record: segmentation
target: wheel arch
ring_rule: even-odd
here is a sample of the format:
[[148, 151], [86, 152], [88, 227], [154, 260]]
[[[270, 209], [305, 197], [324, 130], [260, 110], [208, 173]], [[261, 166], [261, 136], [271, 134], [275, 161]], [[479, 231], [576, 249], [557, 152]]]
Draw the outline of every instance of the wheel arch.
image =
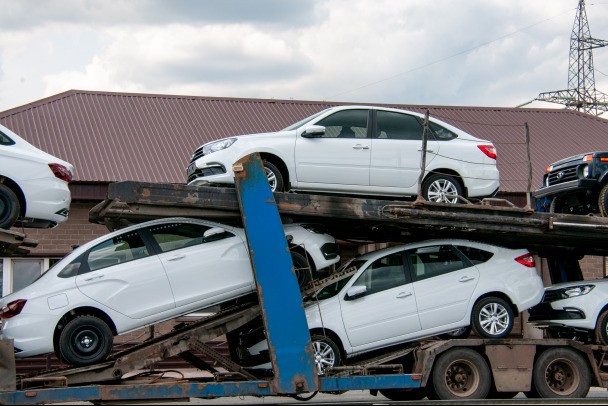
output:
[[454, 177], [458, 182], [463, 191], [464, 197], [468, 197], [468, 190], [461, 175], [453, 169], [443, 168], [437, 168], [429, 170], [422, 182], [424, 184], [431, 176], [441, 174], [448, 175]]
[[289, 170], [283, 159], [276, 155], [268, 152], [260, 152], [260, 156], [262, 160], [266, 160], [277, 166], [284, 178], [284, 183], [286, 190], [290, 190], [290, 175]]
[[79, 316], [88, 315], [97, 317], [106, 323], [110, 329], [113, 335], [117, 335], [117, 329], [113, 321], [106, 313], [99, 309], [92, 307], [79, 307], [71, 310], [63, 315], [58, 322], [53, 333], [53, 347], [56, 351], [58, 348], [59, 340], [62, 330], [67, 323]]
[[313, 273], [316, 272], [316, 265], [311, 255], [310, 256], [302, 245], [291, 244], [290, 242], [289, 247], [290, 252], [295, 252], [303, 256], [308, 262]]
[[0, 175], [0, 183], [3, 184], [13, 191], [17, 197], [19, 201], [20, 209], [20, 216], [25, 218], [26, 208], [26, 202], [24, 194], [22, 190], [16, 182], [6, 176]]
[[476, 301], [472, 304], [471, 309], [481, 300], [488, 297], [497, 297], [502, 299], [506, 301], [510, 306], [514, 314], [514, 318], [518, 316], [520, 312], [517, 306], [511, 299], [508, 295], [502, 292], [496, 291], [492, 291], [494, 292], [489, 292], [485, 293], [476, 299]]
[[312, 329], [309, 331], [311, 336], [316, 335], [327, 336], [338, 346], [342, 360], [346, 360], [347, 356], [342, 341], [338, 335], [333, 331], [326, 328], [318, 327]]

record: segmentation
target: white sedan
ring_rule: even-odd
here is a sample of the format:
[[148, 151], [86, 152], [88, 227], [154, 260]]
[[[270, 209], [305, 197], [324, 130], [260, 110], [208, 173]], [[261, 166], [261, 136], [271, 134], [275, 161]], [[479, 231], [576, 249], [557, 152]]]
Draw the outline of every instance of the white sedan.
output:
[[[472, 327], [476, 334], [485, 338], [503, 338], [511, 332], [515, 315], [539, 303], [543, 295], [543, 282], [536, 270], [533, 256], [526, 249], [510, 249], [488, 244], [462, 240], [433, 240], [383, 249], [357, 257], [342, 267], [342, 271], [351, 267], [355, 274], [322, 289], [305, 309], [318, 368], [321, 374], [323, 368], [338, 365], [342, 359], [364, 352], [437, 335], [452, 333], [450, 337], [465, 337]], [[266, 348], [262, 330], [248, 327], [228, 335], [232, 355], [242, 365], [256, 367], [262, 363]]]
[[[207, 143], [196, 150], [187, 169], [187, 180], [190, 185], [223, 184], [234, 185], [232, 164], [242, 157], [255, 152], [260, 153], [272, 191], [283, 191], [287, 190], [393, 196], [416, 196], [418, 192], [417, 184], [421, 171], [421, 157], [424, 116], [418, 113], [395, 109], [359, 106], [339, 106], [322, 111], [279, 132], [237, 136]], [[429, 201], [455, 203], [459, 197], [478, 198], [493, 196], [499, 188], [499, 174], [496, 164], [496, 147], [489, 141], [480, 139], [437, 119], [430, 119], [422, 195]]]
[[72, 179], [74, 169], [71, 164], [53, 156], [35, 147], [4, 126], [0, 125], [0, 228], [9, 228], [14, 225], [36, 228], [42, 228], [53, 227], [66, 221], [68, 216], [71, 196], [68, 184]]
[[[142, 223], [108, 234], [81, 246], [68, 255], [30, 285], [0, 300], [0, 312], [3, 339], [14, 339], [15, 357], [25, 357], [54, 352], [61, 359], [73, 365], [89, 365], [104, 360], [110, 352], [114, 335], [121, 334], [227, 301], [254, 292], [255, 286], [244, 230], [204, 220], [181, 218], [169, 218]], [[287, 224], [284, 228], [291, 252], [296, 274], [314, 272], [340, 261], [334, 238], [315, 225], [305, 224]], [[301, 284], [308, 280], [307, 275], [300, 277]]]
[[548, 335], [553, 337], [576, 338], [587, 340], [603, 345], [608, 345], [608, 279], [568, 282], [553, 285], [545, 289], [545, 293], [542, 302], [530, 310], [529, 323], [547, 328]]

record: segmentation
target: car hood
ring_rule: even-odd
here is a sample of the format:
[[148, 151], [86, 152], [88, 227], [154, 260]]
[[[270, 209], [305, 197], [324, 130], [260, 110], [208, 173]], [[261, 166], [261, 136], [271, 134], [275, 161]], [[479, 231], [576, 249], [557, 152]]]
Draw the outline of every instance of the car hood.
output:
[[571, 162], [578, 161], [582, 160], [583, 157], [589, 155], [594, 155], [598, 153], [599, 152], [589, 152], [587, 153], [579, 154], [565, 158], [553, 163], [552, 166], [557, 166], [565, 164]]

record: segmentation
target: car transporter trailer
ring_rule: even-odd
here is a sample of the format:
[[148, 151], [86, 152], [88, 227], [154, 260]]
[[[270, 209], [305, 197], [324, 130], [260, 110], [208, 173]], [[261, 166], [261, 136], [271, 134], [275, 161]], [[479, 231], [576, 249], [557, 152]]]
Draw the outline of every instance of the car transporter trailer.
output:
[[[497, 339], [429, 340], [388, 348], [348, 359], [346, 365], [334, 368], [318, 375], [303, 307], [303, 303], [280, 218], [288, 211], [315, 219], [314, 211], [330, 217], [341, 210], [340, 218], [351, 223], [358, 217], [370, 233], [384, 229], [408, 239], [408, 233], [434, 229], [466, 235], [476, 228], [508, 241], [523, 236], [540, 248], [569, 246], [567, 240], [579, 235], [597, 235], [604, 239], [603, 243], [582, 244], [577, 248], [596, 254], [608, 254], [605, 234], [608, 220], [599, 218], [591, 219], [565, 215], [546, 217], [544, 213], [534, 214], [527, 210], [458, 207], [456, 215], [438, 205], [414, 206], [389, 204], [393, 208], [379, 209], [375, 201], [348, 198], [346, 204], [327, 196], [330, 205], [312, 204], [306, 195], [283, 196], [271, 193], [258, 154], [252, 154], [234, 164], [237, 203], [241, 221], [245, 229], [258, 293], [237, 300], [213, 315], [115, 354], [101, 363], [84, 367], [68, 367], [25, 376], [16, 376], [12, 340], [0, 340], [0, 404], [34, 404], [82, 401], [125, 403], [131, 401], [182, 401], [189, 398], [211, 398], [235, 396], [294, 396], [303, 399], [317, 392], [338, 393], [351, 390], [379, 391], [393, 400], [419, 399], [427, 394], [439, 399], [508, 398], [521, 391], [531, 397], [556, 398], [585, 397], [590, 386], [608, 387], [608, 348], [564, 339]], [[206, 345], [206, 341], [225, 334], [261, 315], [265, 328], [272, 370], [271, 378], [261, 378]], [[177, 355], [197, 368], [210, 372], [211, 377], [174, 380], [155, 377], [139, 372], [159, 361]], [[110, 208], [105, 201], [92, 216], [120, 209], [123, 220], [130, 213], [141, 221], [142, 212], [123, 202]], [[205, 188], [186, 189], [178, 198], [186, 210], [201, 199], [193, 196]], [[222, 372], [196, 355], [201, 354], [223, 368]], [[196, 208], [198, 215], [210, 215], [205, 209]], [[301, 198], [307, 202], [304, 206], [291, 203]], [[345, 229], [343, 223], [335, 223], [336, 230]], [[544, 235], [550, 243], [536, 241]], [[234, 212], [234, 200], [228, 203]], [[331, 275], [324, 283], [333, 281]]]

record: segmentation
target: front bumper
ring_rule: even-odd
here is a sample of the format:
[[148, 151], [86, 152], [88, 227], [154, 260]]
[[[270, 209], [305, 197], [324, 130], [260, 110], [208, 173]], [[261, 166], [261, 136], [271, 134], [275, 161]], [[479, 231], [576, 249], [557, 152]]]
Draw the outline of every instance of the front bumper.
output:
[[565, 307], [562, 309], [554, 309], [550, 303], [540, 303], [540, 304], [530, 309], [529, 310], [529, 314], [528, 321], [533, 323], [536, 322], [542, 322], [538, 324], [549, 324], [548, 320], [552, 322], [563, 320], [583, 320], [587, 318], [583, 310], [573, 307]]
[[579, 179], [539, 188], [531, 194], [536, 199], [541, 199], [545, 197], [552, 197], [559, 195], [570, 194], [593, 189], [597, 187], [598, 183], [597, 179], [583, 179]]

